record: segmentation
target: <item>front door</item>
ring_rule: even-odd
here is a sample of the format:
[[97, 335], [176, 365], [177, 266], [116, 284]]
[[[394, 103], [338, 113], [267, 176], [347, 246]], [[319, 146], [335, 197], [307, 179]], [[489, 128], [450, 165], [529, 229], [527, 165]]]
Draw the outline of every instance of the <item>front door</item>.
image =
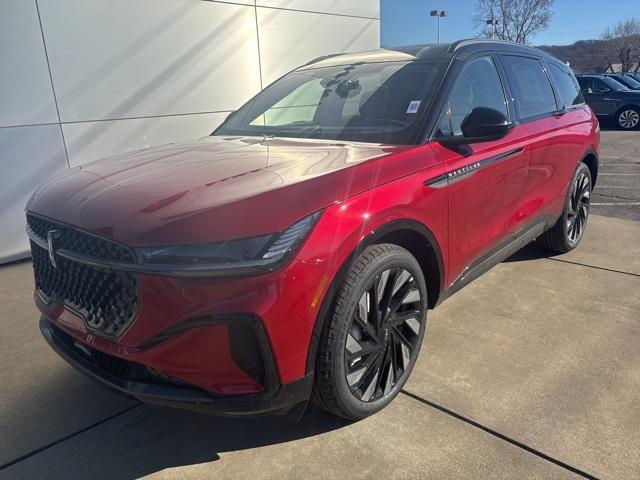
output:
[[516, 126], [501, 140], [471, 144], [462, 148], [449, 147], [445, 141], [439, 143], [438, 138], [462, 135], [461, 122], [474, 107], [484, 106], [503, 112], [508, 118], [513, 118], [506, 100], [504, 88], [493, 57], [488, 54], [471, 59], [462, 67], [448, 96], [448, 100], [440, 117], [432, 146], [437, 156], [443, 160], [447, 174], [447, 188], [449, 192], [449, 232], [449, 268], [452, 280], [461, 276], [468, 268], [509, 238], [521, 225], [520, 212], [528, 169], [528, 154], [522, 130]]

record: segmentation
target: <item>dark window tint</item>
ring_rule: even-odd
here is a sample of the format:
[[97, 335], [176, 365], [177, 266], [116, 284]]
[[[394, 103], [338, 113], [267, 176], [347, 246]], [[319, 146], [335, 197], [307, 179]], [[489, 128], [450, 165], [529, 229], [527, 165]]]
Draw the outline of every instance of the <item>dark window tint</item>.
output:
[[633, 88], [636, 89], [640, 88], [640, 81], [637, 80], [633, 77], [629, 75], [623, 75], [622, 77], [625, 81], [627, 85], [628, 86]]
[[548, 71], [553, 79], [558, 89], [564, 107], [568, 107], [585, 103], [581, 93], [580, 88], [572, 72], [565, 68], [548, 62]]
[[581, 78], [583, 77], [577, 79], [580, 86], [582, 93], [590, 93], [591, 87], [591, 83], [589, 79], [587, 78]]
[[553, 112], [557, 109], [554, 93], [548, 78], [542, 67], [541, 63], [536, 59], [526, 57], [512, 56], [503, 56], [503, 62], [509, 78], [509, 84], [511, 85], [521, 118], [527, 118], [542, 114]]
[[618, 75], [620, 76], [616, 76], [610, 77], [622, 84], [628, 88], [632, 89], [636, 89], [640, 88], [640, 82], [636, 81], [633, 77], [626, 75]]
[[390, 62], [388, 63], [352, 64], [295, 71], [283, 77], [265, 89], [225, 121], [213, 135], [260, 135], [401, 144], [415, 143], [422, 118], [433, 95], [444, 70], [444, 63], [410, 63]]
[[437, 137], [456, 135], [462, 135], [460, 124], [472, 109], [480, 106], [492, 108], [501, 112], [508, 117], [502, 84], [491, 57], [486, 56], [473, 60], [462, 68], [450, 93], [446, 107], [442, 113], [438, 124]]
[[610, 88], [605, 82], [600, 80], [601, 79], [593, 79], [592, 88], [594, 91], [599, 92], [606, 92], [610, 90]]
[[606, 92], [611, 90], [618, 91], [626, 91], [627, 87], [612, 78], [608, 77], [602, 77], [600, 78], [593, 78], [593, 90], [597, 92]]

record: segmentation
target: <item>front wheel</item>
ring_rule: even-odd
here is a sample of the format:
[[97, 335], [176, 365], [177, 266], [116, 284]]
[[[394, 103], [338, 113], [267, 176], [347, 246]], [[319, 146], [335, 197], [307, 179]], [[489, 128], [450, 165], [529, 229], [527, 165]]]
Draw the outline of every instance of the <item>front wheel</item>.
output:
[[592, 182], [589, 168], [583, 163], [581, 163], [575, 173], [569, 189], [564, 209], [560, 217], [554, 226], [542, 234], [538, 240], [548, 250], [560, 253], [565, 253], [573, 249], [578, 245], [584, 234], [586, 227], [589, 213]]
[[337, 291], [319, 343], [316, 369], [315, 398], [321, 407], [336, 415], [351, 419], [361, 419], [382, 409], [397, 395], [408, 378], [418, 356], [426, 326], [427, 293], [425, 280], [417, 260], [405, 249], [393, 244], [377, 244], [369, 247], [352, 263]]

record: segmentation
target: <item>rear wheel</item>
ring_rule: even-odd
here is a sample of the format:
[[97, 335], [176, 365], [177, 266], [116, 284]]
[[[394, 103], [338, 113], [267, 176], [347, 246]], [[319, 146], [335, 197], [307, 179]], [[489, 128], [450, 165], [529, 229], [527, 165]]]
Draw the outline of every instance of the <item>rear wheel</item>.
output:
[[617, 121], [618, 125], [622, 128], [626, 130], [632, 130], [638, 128], [640, 125], [640, 110], [634, 107], [625, 107], [618, 112]]
[[583, 235], [586, 228], [590, 206], [590, 198], [592, 185], [590, 171], [588, 167], [582, 162], [574, 175], [573, 180], [570, 186], [564, 210], [561, 216], [553, 227], [542, 234], [538, 239], [541, 244], [549, 250], [560, 253], [565, 253], [575, 248], [579, 243]]
[[426, 321], [427, 290], [423, 274], [417, 261], [407, 250], [392, 244], [380, 244], [368, 247], [353, 263], [347, 272], [336, 294], [319, 343], [316, 370], [315, 397], [321, 407], [336, 415], [351, 419], [360, 419], [372, 414], [385, 407], [398, 393], [406, 381], [415, 363], [425, 331]]

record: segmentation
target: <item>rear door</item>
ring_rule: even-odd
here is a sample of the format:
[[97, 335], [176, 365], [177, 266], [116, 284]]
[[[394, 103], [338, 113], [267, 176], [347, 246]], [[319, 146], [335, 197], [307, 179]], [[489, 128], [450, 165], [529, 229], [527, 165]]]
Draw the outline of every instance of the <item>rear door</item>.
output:
[[[548, 224], [555, 222], [556, 216], [562, 209], [565, 191], [570, 179], [585, 148], [585, 141], [591, 128], [590, 115], [584, 107], [582, 97], [575, 83], [567, 85], [568, 81], [575, 82], [572, 74], [567, 70], [556, 71], [557, 65], [551, 66], [538, 58], [531, 56], [503, 54], [500, 58], [508, 79], [521, 129], [526, 133], [527, 141], [529, 168], [524, 188], [524, 197], [519, 216], [524, 225], [531, 225], [541, 222]], [[554, 89], [554, 84], [562, 82], [565, 99], [561, 98], [559, 86]], [[558, 80], [553, 82], [554, 74]]]
[[453, 147], [443, 139], [452, 136], [462, 136], [461, 122], [472, 109], [480, 106], [492, 108], [512, 117], [504, 86], [494, 56], [486, 54], [471, 58], [463, 65], [447, 95], [447, 100], [438, 120], [431, 145], [437, 155], [444, 163], [447, 178], [440, 187], [449, 190], [449, 250], [449, 268], [452, 280], [459, 277], [467, 268], [479, 262], [502, 242], [509, 238], [520, 222], [519, 218], [528, 166], [527, 153], [521, 130], [516, 126], [501, 140], [475, 143], [459, 148]]
[[529, 173], [525, 193], [525, 211], [530, 216], [546, 215], [551, 216], [560, 212], [564, 205], [566, 191], [575, 171], [578, 163], [584, 155], [592, 138], [593, 120], [574, 74], [567, 66], [558, 62], [544, 61], [544, 65], [547, 73], [554, 86], [560, 107], [557, 112], [552, 112], [546, 122], [547, 131], [544, 135], [545, 148], [540, 149], [540, 155], [531, 155]]

